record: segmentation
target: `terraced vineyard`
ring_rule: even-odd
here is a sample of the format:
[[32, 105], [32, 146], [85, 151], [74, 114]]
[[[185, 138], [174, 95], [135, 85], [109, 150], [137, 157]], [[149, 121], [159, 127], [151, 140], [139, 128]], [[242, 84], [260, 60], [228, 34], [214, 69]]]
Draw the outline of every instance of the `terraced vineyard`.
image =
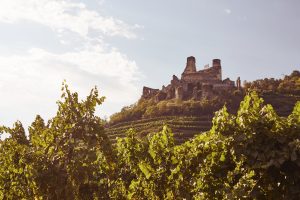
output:
[[[142, 137], [150, 133], [158, 132], [162, 129], [163, 125], [169, 125], [167, 126], [173, 130], [175, 141], [179, 144], [191, 138], [196, 134], [210, 129], [212, 124], [211, 122], [212, 118], [212, 115], [204, 115], [199, 117], [187, 116], [165, 116], [147, 119], [138, 120], [120, 123], [107, 127], [106, 130], [110, 140], [115, 143], [117, 137], [125, 137], [126, 131], [132, 128]], [[265, 103], [268, 103], [272, 105], [279, 116], [287, 116], [291, 113], [294, 106], [297, 101], [300, 101], [300, 96], [293, 95], [275, 94], [263, 94], [262, 97], [265, 101]], [[236, 113], [237, 109], [231, 109], [231, 113]]]
[[115, 143], [117, 137], [124, 137], [128, 129], [133, 128], [141, 136], [146, 136], [147, 134], [160, 131], [164, 124], [171, 128], [174, 134], [174, 137], [177, 143], [181, 143], [191, 138], [196, 134], [210, 129], [212, 124], [211, 122], [212, 116], [191, 117], [183, 116], [169, 116], [165, 117], [160, 117], [148, 119], [139, 120], [135, 121], [121, 123], [105, 128], [110, 140]]

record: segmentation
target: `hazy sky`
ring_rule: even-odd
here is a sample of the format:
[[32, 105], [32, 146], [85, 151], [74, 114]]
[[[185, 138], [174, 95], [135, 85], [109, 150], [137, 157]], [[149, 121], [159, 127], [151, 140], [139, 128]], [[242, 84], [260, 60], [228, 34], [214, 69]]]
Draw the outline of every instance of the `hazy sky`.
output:
[[83, 98], [94, 85], [98, 86], [101, 94], [108, 98], [98, 111], [101, 116], [107, 116], [134, 102], [140, 97], [143, 85], [159, 88], [164, 84], [168, 84], [173, 74], [180, 76], [184, 68], [187, 56], [196, 56], [198, 69], [211, 62], [214, 57], [222, 60], [224, 78], [229, 77], [234, 80], [239, 76], [244, 80], [252, 80], [265, 77], [279, 78], [295, 69], [300, 69], [300, 0], [153, 0], [149, 1], [133, 0], [11, 0], [0, 0], [0, 124], [11, 125], [15, 120], [20, 120], [28, 126], [39, 113], [47, 120], [55, 114], [57, 107], [55, 102], [59, 99], [61, 83], [65, 78], [71, 89], [77, 91]]

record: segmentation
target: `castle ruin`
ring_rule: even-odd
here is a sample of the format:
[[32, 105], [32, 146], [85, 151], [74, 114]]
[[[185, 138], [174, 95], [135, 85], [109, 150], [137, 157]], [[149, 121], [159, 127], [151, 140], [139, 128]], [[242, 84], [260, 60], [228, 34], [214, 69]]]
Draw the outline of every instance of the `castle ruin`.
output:
[[213, 59], [211, 67], [207, 66], [202, 70], [197, 71], [196, 65], [196, 61], [195, 57], [191, 56], [187, 58], [186, 66], [184, 71], [181, 75], [181, 79], [174, 75], [169, 85], [163, 86], [161, 90], [157, 89], [153, 89], [148, 87], [143, 87], [143, 93], [142, 98], [149, 99], [154, 97], [156, 102], [164, 100], [173, 99], [186, 100], [190, 99], [199, 100], [206, 98], [207, 99], [213, 98], [218, 93], [235, 89], [240, 89], [240, 78], [238, 78], [237, 83], [237, 87], [235, 86], [235, 82], [227, 78], [222, 81], [222, 74], [221, 59]]

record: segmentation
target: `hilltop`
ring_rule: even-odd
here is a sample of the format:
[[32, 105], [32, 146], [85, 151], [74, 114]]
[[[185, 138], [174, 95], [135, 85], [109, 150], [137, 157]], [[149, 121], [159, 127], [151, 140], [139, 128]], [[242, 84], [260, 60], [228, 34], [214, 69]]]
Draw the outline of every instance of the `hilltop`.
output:
[[179, 79], [175, 74], [167, 86], [163, 85], [161, 89], [155, 89], [144, 86], [141, 97], [136, 104], [123, 108], [120, 112], [111, 116], [110, 125], [118, 124], [118, 123], [162, 116], [178, 115], [185, 116], [194, 116], [211, 115], [226, 103], [233, 110], [238, 107], [239, 102], [243, 97], [243, 91], [241, 85], [241, 81], [239, 77], [237, 78], [236, 83], [228, 78], [222, 79], [222, 68], [220, 59], [213, 59], [212, 66], [206, 65], [201, 71], [196, 69], [196, 58], [190, 55], [187, 59], [185, 68]]
[[119, 112], [111, 116], [107, 131], [110, 138], [114, 141], [116, 137], [123, 137], [129, 128], [134, 128], [143, 136], [160, 130], [163, 124], [168, 124], [173, 130], [176, 141], [182, 142], [200, 132], [209, 130], [211, 126], [211, 121], [213, 114], [225, 105], [230, 113], [236, 113], [240, 103], [247, 92], [255, 90], [267, 103], [271, 104], [280, 116], [287, 116], [292, 110], [296, 102], [300, 100], [300, 71], [294, 71], [289, 75], [287, 75], [282, 79], [269, 78], [261, 79], [251, 82], [244, 81], [243, 87], [239, 76], [234, 82], [228, 78], [222, 79], [222, 68], [220, 59], [214, 59], [211, 66], [205, 65], [204, 69], [196, 71], [196, 58], [191, 56], [187, 58], [186, 66], [179, 79], [175, 74], [167, 86], [163, 86], [160, 90], [144, 86], [141, 97], [135, 104], [125, 107]]

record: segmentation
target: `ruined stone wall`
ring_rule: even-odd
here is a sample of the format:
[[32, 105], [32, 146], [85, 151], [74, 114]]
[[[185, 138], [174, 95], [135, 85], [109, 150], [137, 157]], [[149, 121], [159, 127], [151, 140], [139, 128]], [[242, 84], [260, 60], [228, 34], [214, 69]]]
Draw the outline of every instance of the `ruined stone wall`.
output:
[[176, 99], [183, 100], [183, 96], [184, 92], [183, 94], [183, 89], [180, 85], [180, 87], [177, 87], [175, 91], [175, 93]]
[[214, 84], [213, 87], [213, 89], [217, 91], [220, 90], [227, 90], [233, 88], [233, 86], [232, 85], [222, 84]]
[[146, 88], [144, 85], [143, 90], [142, 98], [145, 98], [146, 99], [154, 97], [155, 95], [159, 93], [159, 89], [155, 89], [147, 87]]
[[221, 66], [216, 66], [207, 69], [201, 70], [197, 72], [193, 73], [187, 73], [189, 74], [183, 73], [182, 76], [182, 80], [186, 81], [187, 82], [212, 82], [210, 83], [218, 82], [222, 80], [221, 77]]
[[203, 84], [202, 87], [202, 98], [210, 99], [214, 96], [213, 91], [213, 85], [207, 84]]
[[181, 83], [181, 82], [177, 76], [173, 75], [173, 79], [171, 81], [171, 85], [175, 86], [179, 86]]
[[231, 89], [235, 87], [235, 83], [228, 78], [222, 81], [222, 76], [221, 59], [214, 59], [212, 62], [212, 67], [197, 71], [196, 68], [196, 61], [195, 57], [191, 56], [187, 58], [186, 67], [184, 71], [181, 76], [181, 79], [174, 75], [169, 85], [163, 86], [161, 90], [144, 87], [142, 97], [148, 99], [154, 97], [155, 101], [157, 102], [168, 99], [174, 99], [174, 98], [182, 100], [194, 99], [199, 100], [202, 98], [211, 98], [219, 92], [226, 90]]
[[219, 59], [213, 59], [212, 63], [212, 67], [205, 69], [197, 71], [196, 72], [195, 62], [196, 62], [194, 57], [188, 57], [187, 60], [187, 65], [185, 70], [182, 74], [181, 80], [188, 82], [205, 82], [213, 84], [213, 83], [217, 83], [220, 81], [222, 81], [222, 77], [221, 60]]

